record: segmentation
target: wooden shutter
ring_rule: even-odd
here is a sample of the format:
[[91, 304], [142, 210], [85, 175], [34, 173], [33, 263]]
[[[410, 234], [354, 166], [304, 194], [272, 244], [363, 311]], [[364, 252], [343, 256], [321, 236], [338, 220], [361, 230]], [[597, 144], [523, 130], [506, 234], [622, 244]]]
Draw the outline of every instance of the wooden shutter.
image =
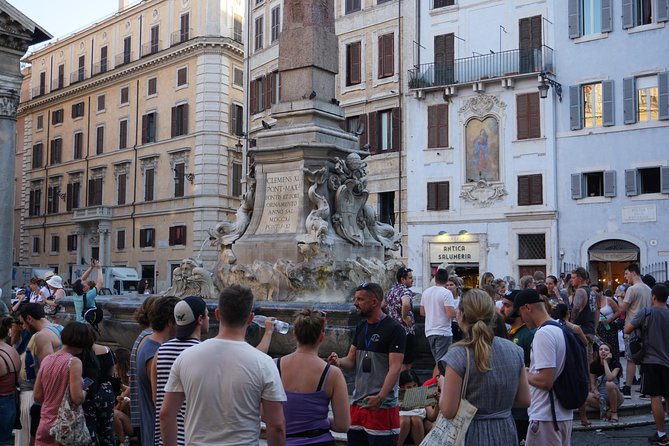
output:
[[657, 10], [655, 14], [655, 19], [657, 23], [669, 21], [669, 0], [657, 0]]
[[189, 104], [186, 103], [181, 105], [181, 127], [182, 133], [180, 134], [184, 135], [188, 134], [189, 111]]
[[578, 130], [582, 128], [582, 113], [583, 115], [582, 107], [583, 109], [581, 86], [579, 85], [573, 85], [569, 87], [570, 109], [570, 126], [571, 130]]
[[669, 120], [669, 72], [665, 72], [658, 73], [658, 98], [659, 120]]
[[72, 207], [73, 200], [73, 185], [72, 183], [68, 183], [66, 187], [66, 209], [68, 212], [72, 210], [73, 206]]
[[521, 94], [517, 96], [517, 137], [519, 140], [523, 139], [538, 138], [541, 136], [540, 113], [540, 100], [539, 93]]
[[171, 137], [175, 137], [177, 134], [177, 108], [176, 106], [171, 108]]
[[526, 175], [518, 176], [518, 195], [517, 200], [519, 206], [525, 206], [530, 205], [530, 176]]
[[615, 125], [615, 117], [614, 94], [614, 80], [606, 80], [602, 82], [602, 126], [611, 126]]
[[371, 112], [368, 116], [368, 144], [370, 144], [370, 154], [377, 154], [379, 146], [378, 127], [378, 112]]
[[378, 77], [381, 78], [392, 76], [394, 73], [394, 33], [390, 33], [378, 37]]
[[664, 194], [669, 194], [669, 167], [663, 166], [661, 167], [660, 168], [660, 192]]
[[632, 124], [636, 122], [636, 95], [635, 78], [633, 77], [623, 78], [623, 106], [624, 124]]
[[568, 0], [568, 22], [569, 38], [575, 38], [580, 37], [582, 33], [581, 28], [581, 0]]
[[147, 169], [145, 172], [145, 201], [153, 201], [154, 197], [154, 169]]
[[189, 21], [189, 15], [190, 14], [186, 13], [180, 16], [180, 39], [182, 42], [189, 39], [189, 26], [190, 28]]
[[580, 173], [571, 174], [571, 195], [572, 199], [580, 199], [584, 197], [583, 188], [584, 184], [583, 183], [583, 175]]
[[238, 107], [234, 104], [231, 104], [230, 107], [229, 116], [230, 114], [230, 121], [229, 119], [230, 124], [229, 133], [234, 135], [238, 135], [237, 130], [237, 116], [236, 107]]
[[[517, 118], [517, 138], [520, 140], [529, 138], [529, 112], [528, 95], [523, 94], [517, 96], [517, 108], [516, 112]], [[520, 183], [519, 184], [519, 190], [520, 188]]]
[[253, 114], [257, 113], [256, 102], [256, 96], [255, 92], [256, 86], [256, 82], [257, 81], [253, 80], [250, 83], [250, 113]]
[[143, 114], [142, 119], [142, 133], [141, 140], [142, 144], [146, 144], [148, 141], [148, 116]]
[[612, 0], [601, 0], [601, 32], [609, 32], [613, 31], [613, 17]]
[[95, 195], [95, 180], [93, 179], [89, 179], [88, 182], [88, 206], [92, 206], [94, 205]]
[[124, 205], [126, 202], [126, 188], [127, 178], [125, 174], [119, 174], [118, 177], [118, 191], [117, 204], [120, 205]]
[[76, 118], [77, 116], [77, 108], [78, 104], [73, 104], [72, 107], [71, 114], [71, 118]]
[[427, 210], [449, 210], [449, 182], [432, 182], [427, 184]]
[[96, 154], [100, 154], [103, 153], [104, 147], [104, 127], [97, 127], [96, 132]]
[[439, 105], [434, 105], [428, 107], [427, 113], [428, 117], [427, 121], [428, 125], [428, 148], [438, 148], [438, 121]]
[[604, 171], [603, 175], [603, 179], [604, 197], [616, 197], [616, 171]]
[[378, 78], [384, 77], [384, 36], [379, 36], [378, 38], [377, 57], [378, 73]]
[[361, 42], [355, 42], [347, 45], [347, 79], [348, 85], [353, 85], [361, 83]]
[[368, 143], [368, 137], [369, 133], [368, 120], [367, 114], [362, 114], [358, 116], [358, 126], [362, 125], [364, 129], [364, 132], [359, 137], [359, 147], [362, 151], [363, 150], [363, 146]]
[[634, 9], [635, 0], [622, 0], [622, 25], [623, 29], [628, 29], [634, 26]]
[[273, 102], [274, 94], [274, 78], [275, 74], [272, 72], [267, 75], [266, 80], [266, 96], [265, 109], [270, 109]]
[[529, 175], [530, 187], [530, 204], [535, 205], [539, 205], [543, 204], [543, 177], [541, 174]]
[[625, 186], [626, 196], [634, 196], [639, 195], [638, 173], [636, 169], [625, 169]]
[[140, 242], [139, 240], [140, 247], [146, 247], [146, 229], [140, 229], [139, 234]]
[[392, 109], [391, 136], [392, 140], [390, 149], [394, 151], [399, 151], [401, 147], [401, 143], [400, 139], [401, 137], [400, 133], [401, 121], [401, 110], [398, 106]]
[[437, 140], [438, 147], [449, 147], [448, 132], [448, 121], [449, 117], [448, 112], [449, 103], [439, 105], [438, 112], [438, 118], [437, 123], [438, 127]]

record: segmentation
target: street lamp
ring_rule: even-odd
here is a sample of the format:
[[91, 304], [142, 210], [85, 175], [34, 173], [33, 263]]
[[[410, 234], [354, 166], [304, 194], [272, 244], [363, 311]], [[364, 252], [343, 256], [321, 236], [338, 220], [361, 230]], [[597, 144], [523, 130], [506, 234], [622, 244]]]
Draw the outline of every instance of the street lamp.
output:
[[548, 95], [548, 91], [551, 86], [554, 88], [560, 102], [562, 101], [562, 85], [558, 82], [554, 80], [549, 77], [547, 72], [541, 72], [539, 75], [539, 82], [538, 91], [539, 89], [541, 99], [546, 99]]

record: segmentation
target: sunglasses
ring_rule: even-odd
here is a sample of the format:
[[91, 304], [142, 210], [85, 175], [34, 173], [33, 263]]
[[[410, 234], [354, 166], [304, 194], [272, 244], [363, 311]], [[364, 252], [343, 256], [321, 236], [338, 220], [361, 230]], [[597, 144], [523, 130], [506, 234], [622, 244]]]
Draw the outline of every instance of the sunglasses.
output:
[[357, 287], [355, 291], [365, 290], [369, 290], [371, 289], [370, 284], [369, 282], [365, 281], [364, 281]]

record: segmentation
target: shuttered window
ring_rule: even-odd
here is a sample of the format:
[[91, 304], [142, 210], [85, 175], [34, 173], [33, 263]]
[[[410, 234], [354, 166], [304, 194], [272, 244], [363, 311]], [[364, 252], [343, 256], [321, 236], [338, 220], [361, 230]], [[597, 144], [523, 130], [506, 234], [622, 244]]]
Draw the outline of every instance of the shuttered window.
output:
[[427, 184], [427, 210], [449, 210], [449, 182], [445, 181], [440, 182], [431, 182]]
[[361, 0], [345, 0], [345, 14], [347, 14], [361, 10]]
[[35, 169], [42, 167], [43, 163], [44, 149], [42, 143], [38, 143], [33, 146], [32, 153], [32, 168]]
[[443, 148], [448, 147], [448, 104], [439, 104], [439, 105], [428, 106], [428, 148]]
[[346, 46], [346, 86], [361, 84], [361, 42], [354, 42]]
[[257, 51], [263, 48], [263, 36], [264, 20], [263, 15], [255, 19], [254, 42], [254, 49]]
[[157, 93], [157, 78], [153, 77], [155, 78], [152, 78], [148, 79], [147, 91], [147, 95], [149, 96], [156, 95]]
[[88, 180], [88, 206], [97, 206], [102, 205], [103, 183], [103, 178], [94, 178]]
[[103, 153], [104, 149], [104, 130], [105, 130], [104, 126], [100, 126], [96, 128], [96, 154], [100, 155], [101, 154]]
[[394, 72], [394, 33], [389, 33], [378, 37], [378, 78], [384, 78], [393, 76]]
[[84, 102], [80, 102], [72, 105], [72, 111], [71, 115], [73, 119], [75, 118], [82, 117], [84, 114]]
[[99, 95], [97, 98], [97, 111], [100, 112], [105, 110], [106, 95], [102, 94], [104, 95]]
[[169, 246], [177, 246], [186, 245], [186, 225], [181, 225], [179, 226], [173, 226], [169, 228]]
[[185, 163], [177, 163], [174, 167], [174, 195], [176, 198], [185, 196]]
[[174, 137], [184, 135], [188, 133], [188, 104], [182, 104], [172, 108], [171, 121], [171, 136]]
[[231, 133], [237, 136], [242, 136], [244, 132], [243, 131], [244, 124], [243, 117], [243, 106], [236, 104], [231, 104], [230, 109], [230, 133]]
[[62, 161], [62, 138], [56, 138], [51, 141], [50, 150], [50, 159], [49, 161], [51, 165], [60, 164]]
[[146, 228], [144, 229], [140, 229], [139, 233], [140, 235], [140, 248], [153, 247], [155, 246], [155, 228]]
[[75, 234], [71, 234], [67, 236], [67, 248], [68, 252], [73, 252], [77, 250], [77, 235]]
[[119, 121], [119, 149], [123, 149], [127, 148], [128, 130], [128, 120], [126, 119], [122, 119], [124, 120]]
[[122, 87], [120, 91], [120, 103], [121, 105], [130, 103], [129, 102], [129, 87]]
[[182, 67], [177, 70], [177, 86], [182, 86], [187, 84], [188, 82], [188, 68], [186, 67]]
[[77, 160], [78, 159], [82, 159], [83, 155], [83, 133], [81, 132], [76, 132], [73, 136], [73, 159]]
[[541, 16], [532, 16], [534, 17], [523, 18], [519, 20], [519, 43], [520, 73], [528, 73], [540, 71], [543, 63], [540, 50], [542, 45], [542, 23], [543, 21]]
[[538, 92], [537, 93], [521, 94], [516, 97], [517, 109], [516, 113], [517, 119], [517, 139], [521, 140], [541, 137], [540, 102], [540, 96]]
[[125, 248], [125, 230], [118, 230], [117, 233], [116, 242], [117, 240], [116, 246], [117, 250], [124, 250]]
[[144, 177], [145, 181], [144, 184], [144, 200], [148, 202], [148, 201], [154, 201], [155, 174], [154, 169], [146, 169], [144, 173]]
[[542, 174], [535, 174], [533, 175], [524, 175], [518, 176], [518, 206], [540, 205], [543, 204]]
[[122, 205], [126, 204], [126, 197], [127, 177], [128, 176], [124, 173], [118, 175], [117, 180], [117, 204]]
[[73, 209], [78, 209], [80, 206], [80, 201], [81, 183], [77, 182], [67, 183], [66, 203], [66, 207], [67, 211], [71, 211]]
[[278, 41], [280, 35], [281, 27], [281, 11], [280, 6], [272, 7], [271, 14], [271, 43]]

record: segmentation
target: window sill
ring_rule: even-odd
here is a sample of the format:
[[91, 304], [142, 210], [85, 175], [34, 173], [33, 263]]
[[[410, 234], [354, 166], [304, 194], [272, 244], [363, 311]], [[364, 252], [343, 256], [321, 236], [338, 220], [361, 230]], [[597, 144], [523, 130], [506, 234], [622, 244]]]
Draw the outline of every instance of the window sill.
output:
[[520, 139], [516, 139], [512, 140], [512, 143], [521, 143], [528, 142], [545, 141], [546, 139], [546, 137], [542, 136], [543, 137], [532, 138]]
[[669, 194], [655, 193], [649, 193], [645, 194], [641, 194], [636, 196], [632, 196], [628, 197], [631, 201], [640, 201], [661, 200], [665, 200], [669, 199]]
[[653, 23], [645, 25], [636, 26], [628, 29], [626, 30], [628, 34], [632, 34], [642, 32], [654, 30], [659, 29], [665, 28], [665, 24], [666, 23], [663, 22], [659, 23]]
[[96, 111], [96, 115], [98, 115], [106, 112], [106, 109], [101, 109], [103, 110], [98, 110]]
[[83, 114], [82, 116], [78, 116], [73, 118], [73, 122], [81, 121], [83, 118]]
[[145, 98], [145, 99], [149, 99], [157, 97], [159, 95], [156, 93], [154, 94], [149, 94], [151, 95], [147, 94]]
[[184, 83], [186, 84], [178, 85], [175, 87], [175, 91], [188, 88], [189, 84], [188, 83]]
[[129, 102], [125, 102], [127, 103], [121, 103], [119, 104], [119, 108], [124, 107], [125, 107], [129, 106]]
[[575, 200], [578, 205], [592, 204], [601, 203], [610, 203], [613, 201], [613, 197], [595, 196], [591, 197], [587, 197]]
[[345, 94], [351, 92], [365, 90], [366, 86], [365, 82], [360, 82], [362, 83], [350, 85], [346, 85], [342, 87], [341, 94]]
[[170, 245], [170, 249], [171, 248], [174, 250], [185, 250], [186, 248], [186, 246], [184, 245]]
[[456, 4], [449, 6], [440, 7], [436, 8], [432, 8], [429, 12], [430, 16], [436, 16], [456, 12], [459, 10], [459, 6], [456, 2]]
[[601, 32], [597, 33], [594, 33], [586, 35], [576, 38], [573, 39], [573, 42], [576, 44], [591, 42], [591, 41], [595, 41], [603, 39], [608, 38], [609, 33], [607, 32]]

